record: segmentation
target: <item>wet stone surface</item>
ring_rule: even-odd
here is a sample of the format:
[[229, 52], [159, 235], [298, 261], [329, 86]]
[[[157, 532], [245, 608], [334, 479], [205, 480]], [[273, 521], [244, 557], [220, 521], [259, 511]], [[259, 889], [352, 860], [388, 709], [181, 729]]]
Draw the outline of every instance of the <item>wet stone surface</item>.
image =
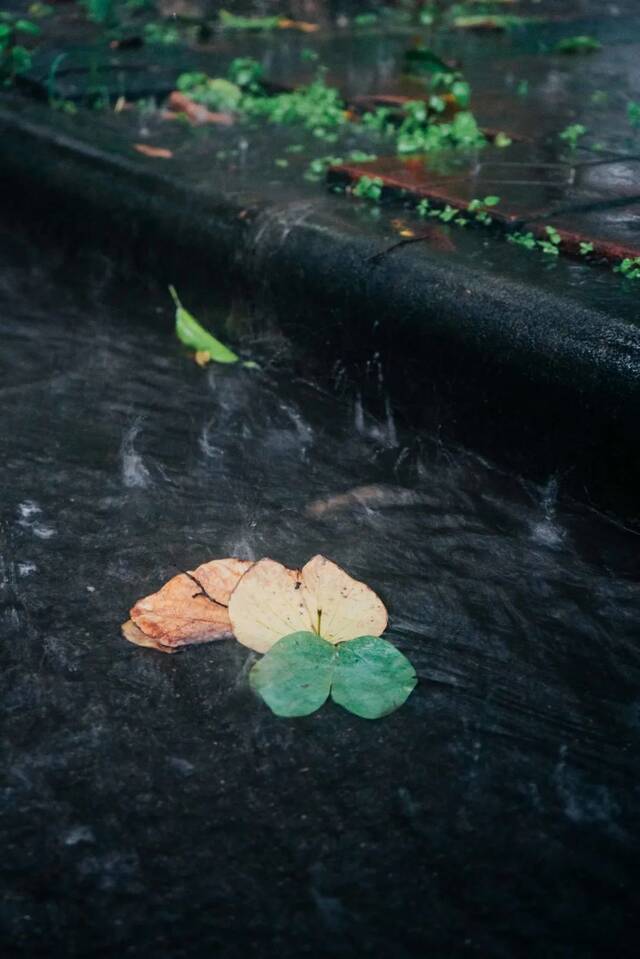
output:
[[355, 184], [364, 176], [380, 178], [388, 196], [417, 204], [425, 197], [441, 210], [446, 204], [464, 212], [472, 200], [490, 195], [499, 197], [500, 203], [491, 209], [491, 218], [498, 224], [544, 233], [545, 225], [555, 226], [560, 232], [567, 252], [577, 252], [579, 241], [594, 243], [594, 255], [617, 261], [624, 257], [640, 256], [640, 238], [635, 217], [636, 203], [625, 204], [625, 200], [638, 200], [640, 193], [640, 160], [634, 158], [596, 162], [585, 157], [544, 162], [540, 148], [518, 143], [508, 151], [486, 148], [481, 153], [463, 158], [426, 156], [384, 157], [365, 163], [343, 163], [329, 167], [329, 182]]
[[[106, 285], [69, 291], [13, 244], [16, 258], [0, 271], [2, 374], [0, 597], [3, 720], [2, 935], [4, 956], [244, 957], [477, 955], [558, 957], [629, 956], [636, 921], [640, 730], [637, 537], [557, 498], [561, 477], [535, 488], [425, 434], [399, 429], [374, 357], [370, 366], [378, 401], [366, 410], [339, 365], [326, 383], [313, 381], [277, 340], [247, 336], [240, 345], [262, 363], [262, 372], [197, 368], [174, 340], [165, 294], [143, 300]], [[322, 550], [377, 589], [390, 606], [392, 639], [415, 663], [421, 683], [402, 711], [372, 724], [330, 706], [306, 720], [279, 721], [248, 691], [247, 674], [255, 656], [231, 641], [167, 657], [128, 645], [118, 633], [130, 605], [182, 567], [230, 554], [299, 563]], [[203, 313], [222, 336], [226, 308]], [[363, 485], [356, 498], [335, 499]]]
[[[175, 172], [185, 180], [234, 194], [248, 179], [256, 193], [271, 200], [317, 198], [322, 185], [310, 189], [304, 178], [310, 163], [321, 156], [342, 158], [353, 148], [379, 155], [378, 165], [352, 169], [353, 175], [380, 175], [390, 187], [457, 206], [486, 193], [502, 196], [493, 218], [507, 222], [539, 220], [562, 210], [562, 234], [570, 254], [579, 242], [593, 242], [595, 259], [640, 254], [640, 242], [625, 225], [622, 236], [615, 207], [625, 198], [633, 203], [640, 195], [638, 131], [631, 126], [626, 115], [629, 101], [640, 99], [636, 65], [639, 54], [637, 9], [631, 4], [571, 3], [559, 13], [555, 4], [519, 4], [517, 13], [531, 20], [509, 30], [462, 31], [445, 25], [423, 26], [383, 11], [377, 24], [361, 27], [351, 18], [353, 11], [317, 2], [297, 14], [320, 25], [314, 34], [282, 29], [264, 33], [213, 29], [218, 4], [205, 4], [188, 15], [209, 21], [208, 32], [196, 43], [193, 34], [183, 33], [183, 43], [114, 49], [97, 28], [72, 8], [42, 23], [44, 39], [24, 88], [59, 100], [155, 98], [159, 108], [183, 70], [202, 70], [213, 76], [223, 76], [235, 56], [253, 56], [262, 63], [268, 81], [290, 89], [313, 80], [319, 63], [327, 66], [327, 81], [341, 89], [347, 103], [362, 107], [429, 97], [425, 78], [406, 72], [405, 52], [422, 43], [461, 69], [473, 88], [471, 106], [482, 126], [493, 133], [504, 131], [514, 140], [510, 146], [461, 156], [455, 180], [441, 170], [441, 158], [432, 158], [421, 171], [417, 161], [388, 156], [394, 145], [363, 130], [341, 130], [335, 143], [296, 128], [237, 123], [232, 129], [192, 130], [168, 121], [150, 102], [139, 109], [140, 124], [121, 114], [117, 124], [120, 139], [137, 133], [148, 146], [173, 149]], [[69, 124], [69, 129], [99, 145], [107, 135], [115, 145], [113, 125], [99, 114]], [[596, 35], [603, 47], [586, 57], [555, 53], [559, 40], [578, 34]], [[575, 150], [570, 150], [559, 134], [576, 122], [586, 129]], [[143, 31], [144, 21], [132, 17], [129, 33]], [[575, 224], [566, 224], [566, 215], [575, 209], [580, 214]], [[53, 113], [52, 127], [57, 131], [64, 121]], [[598, 208], [595, 217], [582, 215], [590, 205]], [[548, 285], [542, 268], [537, 282]], [[310, 49], [318, 59], [304, 59]], [[144, 161], [153, 168], [157, 157]]]

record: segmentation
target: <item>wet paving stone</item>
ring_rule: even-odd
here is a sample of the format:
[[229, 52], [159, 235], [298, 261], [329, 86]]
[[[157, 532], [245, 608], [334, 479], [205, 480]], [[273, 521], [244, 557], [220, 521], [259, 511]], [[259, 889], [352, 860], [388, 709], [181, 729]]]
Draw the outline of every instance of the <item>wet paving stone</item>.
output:
[[637, 212], [640, 202], [640, 160], [632, 158], [598, 163], [530, 162], [506, 159], [513, 152], [493, 150], [471, 155], [450, 158], [445, 162], [439, 157], [384, 157], [369, 163], [340, 164], [328, 169], [329, 180], [354, 184], [362, 177], [379, 177], [388, 195], [398, 199], [419, 201], [426, 198], [437, 207], [449, 206], [464, 212], [472, 200], [499, 195], [500, 203], [490, 209], [494, 222], [507, 227], [527, 227], [537, 236], [546, 238], [545, 226], [554, 225], [565, 241], [566, 252], [578, 252], [582, 242], [593, 242], [600, 255], [613, 259], [638, 255]]
[[381, 158], [374, 162], [362, 164], [343, 164], [330, 168], [329, 178], [355, 183], [363, 176], [379, 177], [387, 191], [393, 195], [417, 201], [425, 198], [440, 205], [447, 204], [457, 209], [466, 210], [471, 200], [489, 195], [500, 195], [500, 204], [492, 209], [492, 216], [499, 222], [515, 224], [524, 219], [542, 216], [561, 201], [571, 184], [572, 167], [562, 164], [507, 164], [500, 159], [493, 163], [479, 159], [478, 153], [459, 157], [451, 156], [446, 164], [439, 158], [422, 156]]
[[[550, 217], [549, 225], [556, 229], [562, 238], [562, 248], [565, 253], [580, 254], [581, 243], [593, 244], [593, 256], [615, 261], [625, 258], [640, 257], [640, 203], [633, 203], [602, 210], [576, 211]], [[535, 235], [542, 237], [545, 231], [541, 224], [527, 224], [526, 228], [531, 230]]]

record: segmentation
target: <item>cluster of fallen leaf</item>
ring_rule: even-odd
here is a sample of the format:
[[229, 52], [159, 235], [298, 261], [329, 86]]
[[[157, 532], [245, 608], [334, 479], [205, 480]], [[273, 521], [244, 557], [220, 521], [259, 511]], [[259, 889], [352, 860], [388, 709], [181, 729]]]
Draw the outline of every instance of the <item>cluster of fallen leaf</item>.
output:
[[130, 611], [130, 619], [121, 627], [126, 640], [170, 654], [186, 645], [234, 637], [242, 644], [265, 656], [252, 667], [249, 683], [277, 715], [290, 717], [308, 715], [320, 707], [329, 697], [353, 713], [364, 718], [380, 718], [402, 705], [418, 682], [411, 663], [390, 643], [380, 637], [387, 625], [387, 611], [381, 600], [367, 585], [356, 580], [327, 558], [317, 555], [298, 571], [267, 558], [254, 563], [231, 558], [215, 560], [173, 577], [157, 592], [137, 602]]

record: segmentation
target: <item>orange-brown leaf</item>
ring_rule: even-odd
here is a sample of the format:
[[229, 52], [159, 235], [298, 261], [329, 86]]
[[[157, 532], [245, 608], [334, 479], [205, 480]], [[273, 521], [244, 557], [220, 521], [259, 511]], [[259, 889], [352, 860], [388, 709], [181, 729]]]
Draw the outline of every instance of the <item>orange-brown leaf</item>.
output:
[[143, 647], [152, 648], [165, 653], [171, 654], [176, 652], [176, 648], [165, 645], [146, 635], [143, 631], [138, 628], [132, 620], [129, 620], [121, 626], [122, 635], [130, 642]]
[[134, 149], [138, 152], [146, 156], [153, 158], [159, 158], [168, 159], [173, 157], [173, 152], [167, 148], [157, 147], [147, 144], [134, 144]]
[[194, 643], [202, 643], [231, 637], [233, 633], [227, 609], [231, 593], [242, 576], [253, 564], [248, 561], [227, 558], [206, 563], [191, 571], [179, 574], [171, 579], [158, 591], [138, 601], [130, 611], [130, 620], [122, 626], [122, 632], [126, 639], [139, 645], [145, 645], [166, 652], [171, 652], [179, 647]]
[[304, 33], [311, 33], [319, 31], [319, 25], [315, 23], [295, 20], [288, 18], [281, 18], [278, 24], [278, 29], [290, 29], [297, 30]]
[[169, 110], [177, 114], [185, 114], [191, 122], [195, 124], [203, 124], [205, 123], [229, 126], [234, 124], [235, 120], [232, 114], [226, 113], [209, 111], [205, 106], [197, 103], [179, 91], [173, 91], [170, 95], [167, 103]]

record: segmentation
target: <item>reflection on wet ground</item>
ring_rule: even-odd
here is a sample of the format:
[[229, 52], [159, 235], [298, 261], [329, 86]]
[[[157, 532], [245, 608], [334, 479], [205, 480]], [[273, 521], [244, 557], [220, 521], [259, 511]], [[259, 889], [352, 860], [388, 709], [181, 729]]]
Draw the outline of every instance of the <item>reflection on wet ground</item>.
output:
[[[5, 929], [25, 955], [151, 954], [191, 957], [224, 946], [224, 956], [301, 956], [329, 937], [326, 955], [424, 955], [427, 948], [457, 950], [462, 927], [472, 955], [512, 956], [516, 943], [530, 955], [580, 956], [618, 940], [630, 920], [637, 862], [637, 757], [640, 735], [637, 537], [558, 497], [562, 476], [536, 488], [433, 436], [400, 428], [380, 372], [378, 404], [367, 409], [339, 367], [330, 381], [314, 382], [279, 341], [254, 337], [241, 344], [263, 369], [198, 369], [172, 337], [169, 298], [103, 294], [61, 286], [21, 252], [0, 274], [2, 438], [1, 618], [6, 757], [4, 864], [9, 880]], [[393, 639], [415, 662], [421, 683], [404, 709], [380, 724], [362, 722], [331, 707], [299, 723], [275, 720], [249, 692], [245, 676], [254, 656], [230, 641], [167, 658], [127, 645], [117, 628], [132, 603], [182, 567], [225, 555], [300, 563], [321, 550], [378, 589], [390, 608]]]

